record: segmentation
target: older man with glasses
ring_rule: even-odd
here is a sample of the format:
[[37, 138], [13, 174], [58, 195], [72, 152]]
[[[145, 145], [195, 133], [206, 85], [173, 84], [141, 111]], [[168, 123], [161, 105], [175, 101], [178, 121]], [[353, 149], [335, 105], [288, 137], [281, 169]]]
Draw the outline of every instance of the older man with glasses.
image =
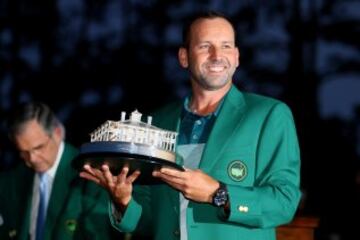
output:
[[5, 173], [1, 173], [0, 180], [1, 191], [0, 196], [0, 215], [3, 211], [0, 227], [0, 237], [7, 239], [28, 239], [32, 240], [47, 239], [110, 239], [114, 238], [121, 239], [121, 235], [112, 228], [108, 220], [107, 207], [107, 195], [106, 191], [92, 183], [79, 178], [76, 170], [72, 168], [72, 161], [78, 153], [77, 149], [70, 144], [64, 141], [65, 130], [63, 125], [48, 106], [42, 103], [31, 102], [20, 105], [9, 117], [7, 123], [8, 134], [23, 160], [15, 169]]

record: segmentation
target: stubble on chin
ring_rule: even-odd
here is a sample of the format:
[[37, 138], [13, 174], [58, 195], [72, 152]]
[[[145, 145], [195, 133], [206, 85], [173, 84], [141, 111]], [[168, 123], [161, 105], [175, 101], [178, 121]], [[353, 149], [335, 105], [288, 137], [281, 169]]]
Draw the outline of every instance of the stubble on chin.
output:
[[230, 80], [229, 79], [227, 75], [225, 76], [216, 76], [212, 77], [208, 76], [202, 76], [198, 81], [198, 82], [203, 88], [207, 90], [212, 91], [218, 90], [222, 88], [228, 84]]

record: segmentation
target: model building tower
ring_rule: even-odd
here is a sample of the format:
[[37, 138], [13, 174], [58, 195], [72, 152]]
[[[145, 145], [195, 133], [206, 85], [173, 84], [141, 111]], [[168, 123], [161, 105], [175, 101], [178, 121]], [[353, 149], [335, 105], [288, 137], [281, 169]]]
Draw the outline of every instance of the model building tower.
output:
[[90, 138], [91, 142], [118, 142], [127, 147], [123, 148], [129, 150], [129, 153], [150, 155], [154, 157], [159, 157], [171, 161], [175, 161], [175, 149], [177, 133], [158, 128], [152, 125], [152, 116], [147, 116], [147, 122], [142, 122], [141, 120], [142, 114], [136, 110], [131, 113], [130, 119], [126, 119], [126, 112], [121, 112], [121, 121], [114, 121], [108, 120], [91, 133], [90, 134]]

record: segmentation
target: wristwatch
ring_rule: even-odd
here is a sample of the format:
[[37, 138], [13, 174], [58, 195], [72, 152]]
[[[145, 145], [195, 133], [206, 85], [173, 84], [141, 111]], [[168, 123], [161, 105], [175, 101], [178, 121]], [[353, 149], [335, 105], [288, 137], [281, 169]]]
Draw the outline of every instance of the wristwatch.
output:
[[220, 186], [219, 187], [215, 192], [212, 198], [212, 205], [216, 206], [217, 207], [221, 207], [225, 206], [228, 201], [228, 192], [225, 184], [219, 181]]

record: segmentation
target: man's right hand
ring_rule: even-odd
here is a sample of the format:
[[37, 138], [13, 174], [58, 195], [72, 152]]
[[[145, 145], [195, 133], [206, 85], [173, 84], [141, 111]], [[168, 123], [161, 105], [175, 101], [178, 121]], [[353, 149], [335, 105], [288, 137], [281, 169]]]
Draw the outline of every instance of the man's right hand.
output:
[[80, 173], [80, 177], [81, 177], [94, 182], [104, 188], [110, 193], [111, 197], [118, 208], [124, 211], [129, 203], [131, 199], [133, 187], [133, 182], [137, 179], [141, 172], [137, 170], [132, 173], [132, 174], [128, 176], [129, 170], [129, 166], [124, 166], [121, 171], [117, 176], [112, 175], [110, 171], [109, 166], [105, 164], [101, 166], [101, 170], [96, 168], [92, 168], [89, 164], [85, 164], [82, 171]]

